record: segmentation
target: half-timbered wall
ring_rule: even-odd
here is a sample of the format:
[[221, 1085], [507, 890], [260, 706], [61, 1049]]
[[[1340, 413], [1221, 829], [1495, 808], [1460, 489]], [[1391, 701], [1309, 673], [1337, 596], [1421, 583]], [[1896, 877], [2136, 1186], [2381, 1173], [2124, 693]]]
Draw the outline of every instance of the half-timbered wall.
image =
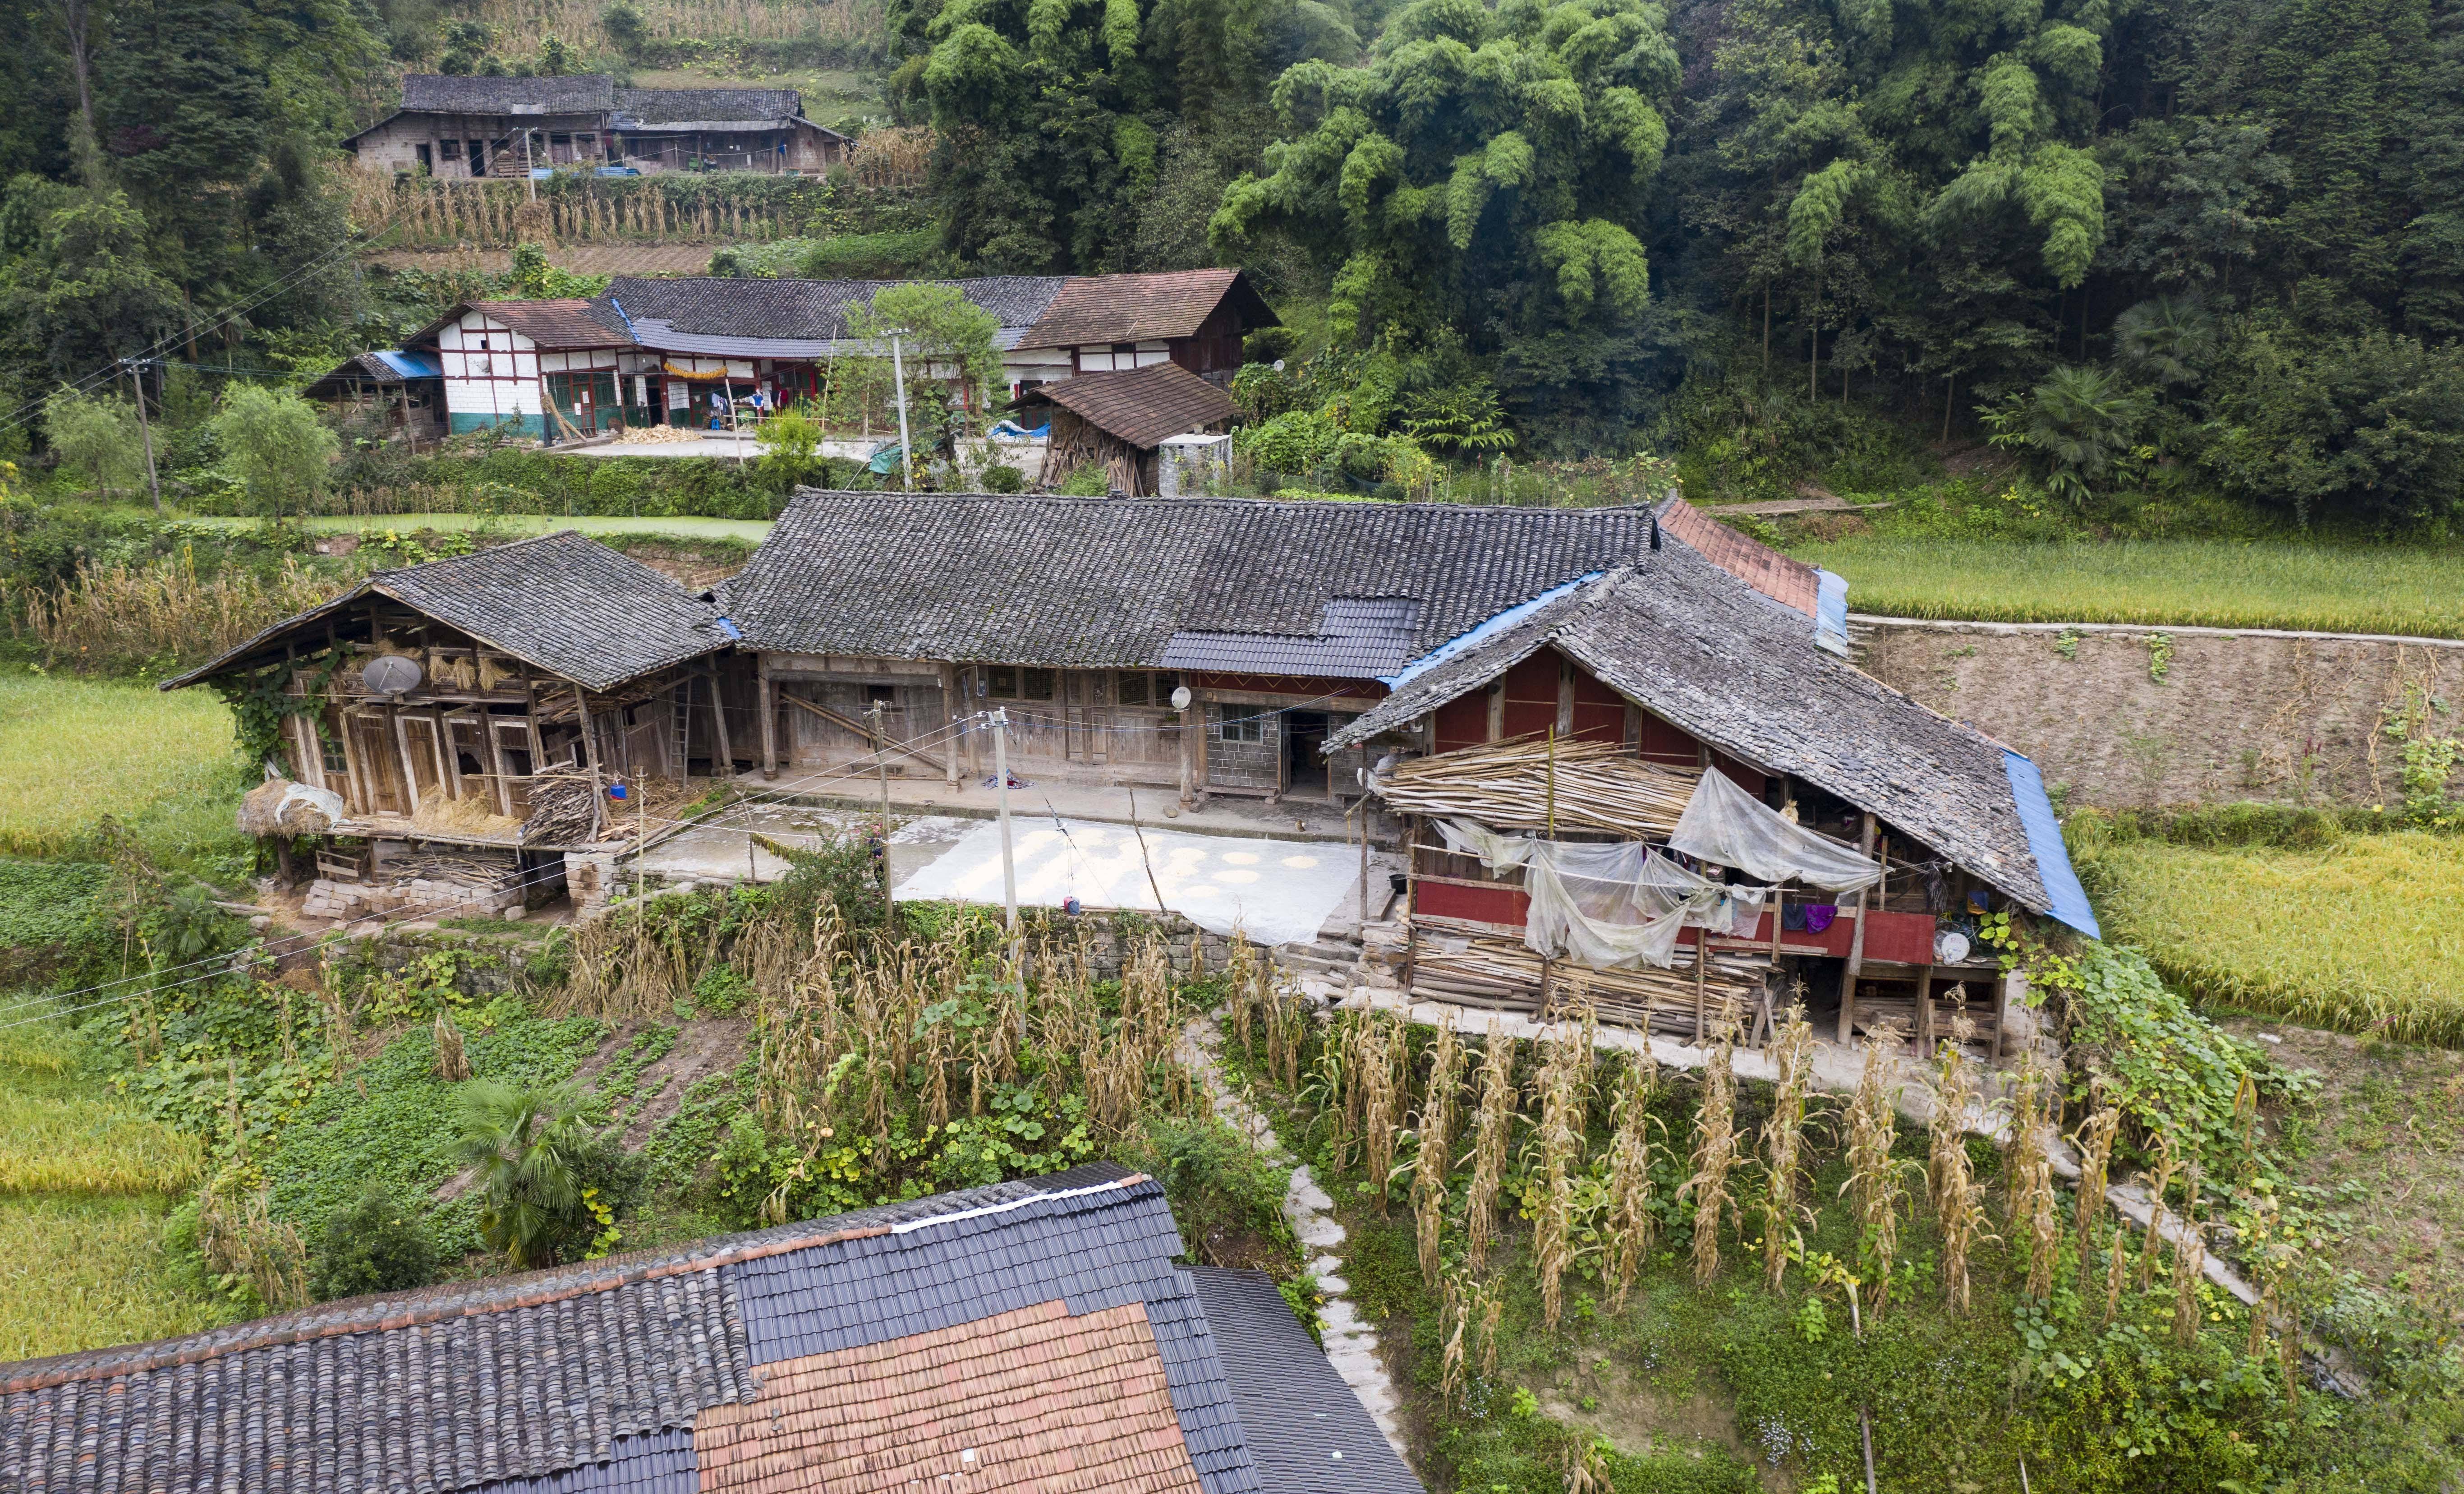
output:
[[547, 418], [547, 401], [552, 393], [564, 421], [579, 430], [604, 429], [616, 422], [616, 404], [624, 392], [617, 384], [622, 354], [614, 347], [542, 352], [530, 338], [479, 310], [471, 310], [437, 332], [450, 430], [456, 434], [510, 424], [534, 436], [545, 435], [552, 425], [561, 434], [565, 426]]

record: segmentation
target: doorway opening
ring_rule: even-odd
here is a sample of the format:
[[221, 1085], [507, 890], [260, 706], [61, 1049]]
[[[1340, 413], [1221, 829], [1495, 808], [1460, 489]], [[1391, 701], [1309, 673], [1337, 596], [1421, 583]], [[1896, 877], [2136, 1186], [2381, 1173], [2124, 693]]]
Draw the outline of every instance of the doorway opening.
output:
[[1329, 716], [1322, 712], [1287, 712], [1284, 718], [1285, 792], [1292, 796], [1327, 797], [1331, 779], [1327, 764], [1320, 751], [1330, 733]]

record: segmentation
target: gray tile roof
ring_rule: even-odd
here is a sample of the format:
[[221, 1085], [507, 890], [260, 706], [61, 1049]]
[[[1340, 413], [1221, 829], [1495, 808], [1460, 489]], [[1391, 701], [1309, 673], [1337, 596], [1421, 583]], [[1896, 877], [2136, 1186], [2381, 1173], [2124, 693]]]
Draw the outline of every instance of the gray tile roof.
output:
[[1661, 549], [1539, 606], [1526, 616], [1408, 677], [1378, 705], [1329, 738], [1329, 751], [1390, 731], [1495, 679], [1544, 646], [1555, 645], [1613, 688], [1690, 734], [1756, 766], [1796, 777], [1886, 819], [2034, 910], [2051, 905], [2006, 771], [2003, 746], [1963, 723], [1954, 722], [1813, 646], [1805, 616], [1764, 595], [1664, 531]]
[[764, 1364], [886, 1341], [1059, 1299], [1074, 1313], [1142, 1303], [1161, 1355], [1177, 1417], [1206, 1494], [1264, 1494], [1214, 1338], [1190, 1276], [1170, 1263], [1181, 1247], [1159, 1185], [1107, 1164], [1049, 1177], [956, 1193], [627, 1258], [322, 1306], [194, 1337], [0, 1367], [0, 1489], [53, 1494], [109, 1490], [425, 1494], [483, 1489], [517, 1494], [665, 1494], [695, 1486], [691, 1423], [701, 1408], [753, 1399]]
[[670, 577], [569, 529], [411, 568], [375, 572], [330, 602], [275, 625], [196, 670], [164, 682], [165, 690], [278, 658], [283, 636], [334, 614], [369, 593], [389, 597], [559, 677], [600, 690], [730, 645], [733, 639], [712, 607], [688, 593]]
[[580, 75], [545, 78], [507, 78], [412, 74], [403, 78], [403, 109], [407, 112], [487, 114], [577, 114], [605, 111], [614, 106], [615, 93], [613, 78], [605, 75]]
[[1070, 411], [1099, 430], [1135, 447], [1151, 450], [1170, 436], [1222, 427], [1239, 413], [1230, 396], [1211, 382], [1173, 362], [1162, 362], [1135, 369], [1086, 373], [1029, 389], [1012, 404], [1017, 410], [1051, 405]]
[[1647, 554], [1651, 517], [1645, 508], [1569, 510], [1232, 500], [1131, 500], [801, 491], [747, 568], [720, 588], [720, 605], [752, 647], [767, 650], [1083, 667], [1160, 667], [1176, 635], [1270, 635], [1297, 641], [1322, 638], [1328, 604], [1338, 598], [1406, 598], [1419, 605], [1409, 646], [1415, 654], [1551, 587]]
[[[847, 312], [850, 305], [867, 302], [880, 290], [907, 281], [616, 277], [603, 299], [614, 299], [647, 340], [657, 341], [640, 323], [652, 320], [680, 334], [826, 342], [847, 336]], [[1059, 277], [990, 277], [935, 282], [956, 286], [975, 303], [993, 313], [1005, 328], [1022, 328], [1032, 323], [1064, 280]]]
[[1327, 603], [1317, 634], [1308, 637], [1184, 630], [1172, 635], [1159, 663], [1170, 669], [1336, 679], [1375, 679], [1395, 672], [1418, 652], [1419, 603], [1411, 597], [1332, 598]]
[[618, 89], [612, 101], [619, 128], [686, 122], [735, 122], [757, 127], [798, 116], [802, 114], [801, 94], [793, 89], [720, 88], [713, 89]]
[[1194, 1267], [1189, 1273], [1216, 1342], [1247, 1444], [1265, 1486], [1278, 1494], [1424, 1494], [1422, 1484], [1386, 1440], [1375, 1422], [1296, 1318], [1270, 1277], [1262, 1272]]

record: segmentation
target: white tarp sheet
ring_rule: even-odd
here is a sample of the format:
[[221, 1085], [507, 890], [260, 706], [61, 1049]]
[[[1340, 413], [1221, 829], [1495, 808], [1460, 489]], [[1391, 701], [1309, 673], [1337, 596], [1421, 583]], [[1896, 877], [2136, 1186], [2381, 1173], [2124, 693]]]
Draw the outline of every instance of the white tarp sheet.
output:
[[1835, 892], [1872, 886], [1881, 879], [1881, 867], [1873, 860], [1793, 822], [1749, 794], [1722, 772], [1705, 771], [1668, 841], [1671, 850], [1741, 870], [1771, 883], [1794, 879]]
[[1499, 834], [1466, 819], [1440, 820], [1439, 830], [1452, 851], [1476, 857], [1492, 872], [1522, 868], [1530, 903], [1525, 944], [1536, 952], [1600, 970], [1646, 962], [1664, 969], [1673, 965], [1679, 933], [1686, 925], [1736, 936], [1750, 935], [1761, 915], [1768, 888], [1727, 886], [1705, 879], [1637, 841], [1598, 844], [1562, 842]]
[[[1238, 927], [1251, 943], [1265, 946], [1313, 939], [1359, 877], [1358, 850], [1337, 843], [1215, 836], [1144, 828], [1144, 855], [1137, 832], [1128, 825], [1019, 815], [1012, 822], [1019, 902], [1023, 905], [1058, 906], [1072, 896], [1088, 906], [1157, 910], [1155, 888], [1160, 887], [1164, 909], [1181, 914], [1208, 932], [1227, 935]], [[944, 899], [1000, 905], [1003, 895], [999, 824], [986, 821], [897, 888], [898, 899]]]

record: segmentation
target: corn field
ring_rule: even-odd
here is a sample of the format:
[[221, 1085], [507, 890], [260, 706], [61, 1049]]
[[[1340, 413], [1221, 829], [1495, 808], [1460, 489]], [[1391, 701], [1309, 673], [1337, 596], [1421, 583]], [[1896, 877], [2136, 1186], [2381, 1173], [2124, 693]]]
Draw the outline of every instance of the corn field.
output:
[[306, 569], [292, 556], [271, 577], [241, 569], [201, 576], [192, 551], [186, 549], [138, 567], [81, 568], [75, 581], [57, 592], [25, 591], [9, 610], [13, 632], [20, 629], [41, 648], [47, 666], [87, 673], [124, 673], [140, 667], [196, 663], [226, 651], [275, 622], [322, 603], [336, 589], [336, 581]]

